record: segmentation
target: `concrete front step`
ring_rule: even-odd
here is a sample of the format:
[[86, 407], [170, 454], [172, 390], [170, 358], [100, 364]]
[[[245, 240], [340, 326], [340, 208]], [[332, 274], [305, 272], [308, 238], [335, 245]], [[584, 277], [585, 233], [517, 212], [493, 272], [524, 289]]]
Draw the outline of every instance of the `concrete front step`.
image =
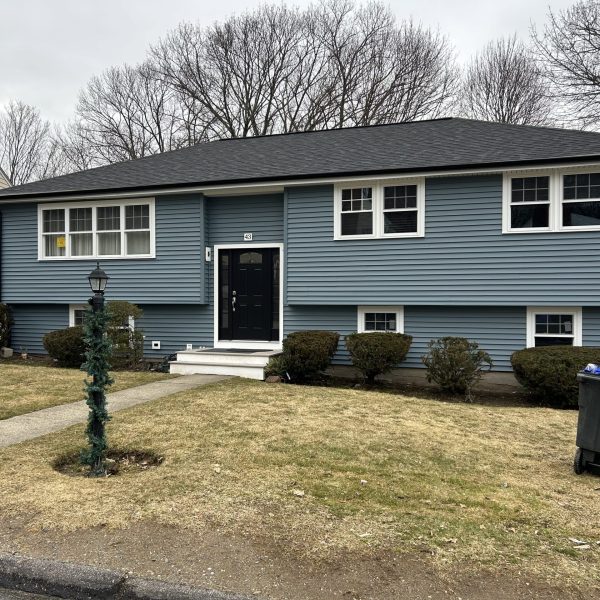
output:
[[177, 360], [170, 363], [170, 372], [176, 374], [204, 374], [236, 376], [259, 380], [264, 380], [265, 376], [264, 370], [271, 357], [278, 355], [281, 351], [263, 350], [237, 352], [233, 350], [209, 349], [211, 350], [200, 350], [182, 351], [177, 353]]

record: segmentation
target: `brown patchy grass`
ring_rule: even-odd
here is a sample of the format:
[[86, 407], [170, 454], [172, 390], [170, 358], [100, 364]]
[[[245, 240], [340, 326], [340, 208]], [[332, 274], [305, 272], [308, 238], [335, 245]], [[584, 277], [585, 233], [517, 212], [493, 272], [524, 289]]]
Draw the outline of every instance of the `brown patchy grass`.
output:
[[[198, 531], [210, 525], [283, 544], [293, 552], [319, 557], [346, 550], [371, 554], [383, 550], [430, 554], [440, 567], [456, 565], [493, 569], [512, 569], [558, 583], [591, 583], [600, 576], [600, 479], [572, 474], [576, 413], [540, 408], [457, 404], [371, 391], [267, 384], [232, 379], [115, 414], [109, 426], [110, 442], [121, 448], [144, 448], [166, 458], [158, 469], [99, 480], [75, 479], [56, 473], [50, 464], [55, 457], [78, 449], [83, 439], [82, 426], [0, 451], [0, 518], [25, 517], [30, 528], [73, 530], [97, 526], [124, 527], [145, 520]], [[575, 550], [570, 537], [591, 542], [590, 550]]]
[[[86, 375], [77, 369], [66, 369], [34, 365], [23, 365], [12, 363], [0, 364], [0, 420], [42, 409], [83, 399], [85, 396], [83, 383]], [[109, 391], [117, 391], [150, 382], [170, 377], [170, 375], [151, 372], [123, 372], [112, 373], [115, 382]]]

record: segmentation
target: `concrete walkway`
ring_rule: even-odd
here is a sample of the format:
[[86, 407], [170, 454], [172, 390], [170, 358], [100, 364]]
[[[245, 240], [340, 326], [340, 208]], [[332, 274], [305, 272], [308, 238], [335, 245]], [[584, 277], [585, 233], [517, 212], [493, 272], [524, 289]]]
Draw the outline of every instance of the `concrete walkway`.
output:
[[[0, 421], [0, 448], [15, 444], [61, 430], [75, 424], [86, 422], [89, 409], [83, 400], [44, 409]], [[108, 409], [110, 414], [130, 407], [228, 378], [227, 376], [197, 374], [182, 376], [137, 386], [107, 395]]]

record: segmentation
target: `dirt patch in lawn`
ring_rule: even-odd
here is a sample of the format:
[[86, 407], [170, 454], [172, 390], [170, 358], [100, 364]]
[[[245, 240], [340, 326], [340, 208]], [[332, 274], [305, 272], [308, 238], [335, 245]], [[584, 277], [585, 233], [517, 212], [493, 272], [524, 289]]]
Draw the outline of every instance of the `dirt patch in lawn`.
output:
[[[129, 449], [129, 450], [112, 449], [107, 452], [106, 461], [106, 476], [113, 476], [134, 473], [144, 472], [157, 467], [164, 461], [164, 457], [156, 454], [150, 451]], [[65, 475], [72, 477], [88, 477], [90, 473], [89, 467], [81, 464], [80, 458], [81, 451], [70, 452], [57, 458], [52, 465], [55, 470]]]

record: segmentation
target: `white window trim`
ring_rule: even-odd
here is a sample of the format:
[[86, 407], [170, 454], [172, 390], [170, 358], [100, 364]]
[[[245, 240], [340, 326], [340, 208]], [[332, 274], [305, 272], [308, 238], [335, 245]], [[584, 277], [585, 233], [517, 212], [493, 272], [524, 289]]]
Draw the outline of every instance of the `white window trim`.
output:
[[[588, 173], [600, 173], [600, 165], [592, 165], [588, 167], [566, 168], [554, 168], [530, 170], [517, 170], [507, 171], [503, 173], [502, 212], [502, 234], [511, 234], [548, 233], [577, 232], [586, 232], [600, 231], [600, 225], [586, 226], [564, 226], [562, 222], [562, 206], [564, 202], [600, 201], [595, 199], [587, 200], [563, 200], [563, 180], [565, 175]], [[515, 178], [534, 177], [549, 176], [549, 196], [550, 201], [549, 218], [549, 228], [511, 228], [511, 180]]]
[[404, 306], [357, 306], [357, 333], [375, 333], [372, 331], [365, 331], [365, 317], [366, 313], [375, 312], [396, 313], [396, 333], [404, 333]]
[[[136, 198], [127, 200], [110, 200], [94, 202], [75, 202], [44, 204], [38, 204], [38, 261], [44, 261], [123, 260], [155, 259], [155, 240], [156, 236], [155, 217], [155, 198]], [[65, 239], [66, 247], [65, 256], [48, 257], [44, 256], [43, 210], [66, 210], [71, 208], [92, 208], [93, 254], [88, 256], [70, 256], [69, 221], [68, 215], [65, 211]], [[125, 225], [124, 206], [145, 204], [149, 205], [150, 253], [141, 255], [125, 255]], [[97, 252], [97, 243], [96, 208], [118, 206], [123, 207], [121, 214], [121, 255], [105, 255], [99, 256]]]
[[[381, 180], [347, 181], [336, 183], [334, 187], [334, 240], [384, 239], [389, 238], [407, 238], [424, 237], [425, 233], [425, 178], [404, 178], [403, 179]], [[384, 234], [384, 201], [383, 187], [417, 185], [417, 204], [416, 208], [417, 212], [417, 232]], [[373, 233], [357, 235], [341, 235], [342, 190], [350, 188], [360, 188], [367, 187], [372, 188], [372, 199]]]
[[78, 310], [86, 310], [89, 306], [85, 304], [73, 304], [69, 305], [69, 327], [74, 327], [75, 325], [75, 311]]
[[[535, 347], [535, 316], [538, 314], [549, 314], [553, 313], [564, 314], [568, 314], [573, 316], [573, 346], [582, 346], [582, 307], [550, 307], [542, 306], [540, 307], [527, 307], [527, 348]], [[545, 337], [560, 337], [559, 333], [554, 335], [545, 335]], [[545, 334], [537, 334], [537, 337], [543, 337]], [[563, 336], [567, 338], [572, 336]]]

